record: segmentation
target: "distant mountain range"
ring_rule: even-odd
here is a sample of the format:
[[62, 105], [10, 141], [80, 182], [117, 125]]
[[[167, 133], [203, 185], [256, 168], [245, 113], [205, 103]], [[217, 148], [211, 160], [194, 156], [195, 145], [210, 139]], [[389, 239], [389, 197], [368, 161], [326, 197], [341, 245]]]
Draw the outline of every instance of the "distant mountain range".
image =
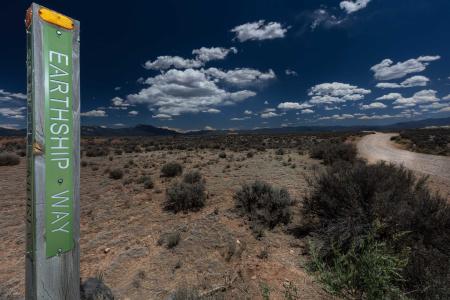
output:
[[[373, 130], [381, 131], [420, 128], [432, 126], [450, 126], [450, 117], [447, 118], [441, 118], [427, 119], [415, 121], [404, 122], [387, 125], [375, 126], [376, 125], [366, 126], [362, 125], [358, 126], [304, 126], [292, 127], [270, 128], [264, 128], [249, 130], [240, 130], [236, 131], [226, 130], [210, 130], [190, 131], [185, 133], [181, 133], [174, 130], [141, 124], [134, 127], [118, 128], [108, 128], [100, 126], [81, 126], [81, 136], [97, 136], [101, 137], [116, 136], [162, 136], [185, 135], [228, 134], [232, 134], [243, 133], [247, 134], [251, 133], [268, 134], [293, 133], [302, 132], [332, 132]], [[26, 136], [26, 129], [12, 129], [0, 127], [0, 136]]]

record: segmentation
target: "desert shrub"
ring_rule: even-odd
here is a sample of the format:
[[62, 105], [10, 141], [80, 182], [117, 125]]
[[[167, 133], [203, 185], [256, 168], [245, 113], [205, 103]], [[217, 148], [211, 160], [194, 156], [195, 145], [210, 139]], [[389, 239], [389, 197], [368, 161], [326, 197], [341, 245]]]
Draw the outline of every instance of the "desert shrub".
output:
[[152, 179], [151, 178], [147, 178], [149, 179], [146, 179], [143, 183], [145, 189], [153, 189], [154, 187], [154, 183]]
[[80, 300], [115, 300], [114, 296], [110, 288], [105, 284], [103, 280], [103, 276], [100, 275], [95, 278], [89, 278], [81, 284], [80, 289]]
[[227, 156], [225, 152], [220, 152], [218, 156], [220, 157], [218, 158], [226, 158]]
[[183, 176], [183, 182], [191, 184], [199, 183], [203, 181], [203, 180], [202, 176], [200, 172], [196, 170], [194, 170], [187, 173]]
[[177, 231], [178, 232], [173, 232], [168, 234], [166, 237], [166, 247], [169, 249], [173, 248], [178, 245], [179, 242], [181, 237], [179, 232]]
[[110, 178], [113, 179], [117, 180], [122, 178], [123, 177], [123, 173], [122, 169], [119, 169], [118, 168], [110, 170], [109, 175]]
[[251, 184], [244, 184], [241, 188], [234, 196], [236, 207], [243, 212], [247, 214], [250, 220], [255, 223], [270, 228], [272, 228], [279, 224], [285, 224], [289, 223], [291, 217], [290, 206], [292, 205], [292, 201], [288, 192], [286, 189], [275, 188], [264, 182], [260, 181], [256, 181]]
[[16, 165], [20, 163], [20, 157], [13, 153], [0, 153], [0, 166], [11, 166]]
[[247, 151], [247, 155], [246, 153], [247, 158], [252, 158], [254, 156], [254, 152], [250, 151], [248, 153]]
[[355, 146], [353, 144], [347, 143], [328, 141], [324, 141], [312, 147], [310, 154], [312, 158], [321, 159], [326, 165], [330, 165], [337, 161], [341, 160], [351, 162], [355, 160], [357, 155], [357, 151]]
[[182, 165], [176, 162], [171, 162], [164, 164], [161, 169], [161, 176], [166, 177], [174, 177], [182, 174], [183, 169]]
[[316, 272], [320, 281], [325, 284], [328, 291], [334, 294], [355, 299], [402, 299], [404, 295], [399, 287], [403, 280], [401, 273], [407, 262], [403, 255], [394, 253], [384, 242], [377, 241], [371, 236], [361, 240], [359, 245], [352, 243], [351, 247], [346, 251], [342, 252], [337, 248], [333, 248], [333, 255], [331, 261], [325, 261], [319, 254], [314, 245], [310, 245], [312, 259], [309, 265], [310, 271]]
[[203, 207], [205, 203], [206, 199], [205, 187], [205, 183], [199, 172], [188, 172], [184, 177], [182, 181], [178, 181], [173, 183], [166, 191], [166, 198], [165, 209], [175, 212], [184, 211], [190, 211], [188, 210], [196, 211]]
[[89, 157], [93, 157], [106, 156], [109, 154], [109, 150], [108, 148], [96, 147], [89, 147], [85, 152], [86, 156]]
[[[335, 164], [317, 179], [314, 192], [305, 199], [303, 213], [313, 224], [312, 234], [319, 243], [318, 258], [331, 270], [336, 269], [336, 261], [355, 252], [359, 255], [367, 255], [382, 265], [378, 256], [391, 260], [385, 271], [396, 269], [400, 265], [392, 263], [405, 252], [409, 253], [407, 257], [407, 263], [399, 272], [403, 278], [404, 283], [393, 277], [387, 281], [392, 289], [399, 288], [411, 297], [419, 299], [444, 299], [450, 297], [450, 206], [442, 197], [430, 193], [427, 187], [425, 178], [416, 178], [412, 172], [402, 167], [380, 163], [373, 165], [357, 162], [352, 164], [341, 162]], [[360, 285], [363, 280], [375, 280], [370, 278], [360, 279], [356, 282], [351, 283], [353, 288], [364, 294], [369, 293], [371, 288], [366, 285]], [[356, 268], [361, 261], [355, 260], [347, 260], [348, 265], [344, 268]], [[375, 269], [360, 276], [372, 276], [380, 270]], [[373, 235], [373, 242], [365, 248], [367, 237]], [[370, 252], [363, 254], [364, 249]]]
[[280, 148], [276, 150], [275, 153], [277, 155], [284, 155], [285, 153], [284, 149], [282, 148]]

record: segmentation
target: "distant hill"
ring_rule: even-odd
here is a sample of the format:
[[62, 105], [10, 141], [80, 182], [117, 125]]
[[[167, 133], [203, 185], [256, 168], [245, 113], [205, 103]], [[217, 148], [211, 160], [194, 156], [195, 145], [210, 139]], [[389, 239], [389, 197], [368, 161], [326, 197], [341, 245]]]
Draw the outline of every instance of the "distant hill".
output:
[[26, 134], [26, 129], [13, 129], [0, 127], [0, 136], [25, 136]]
[[[383, 131], [407, 129], [418, 128], [422, 128], [432, 126], [450, 126], [450, 117], [446, 118], [427, 119], [415, 121], [411, 121], [379, 126], [372, 125], [366, 126], [362, 125], [358, 126], [304, 126], [292, 127], [270, 128], [262, 128], [258, 129], [233, 131], [229, 130], [204, 130], [181, 133], [174, 130], [141, 124], [134, 127], [116, 128], [109, 128], [98, 126], [81, 126], [81, 136], [97, 136], [101, 137], [116, 136], [162, 136], [185, 135], [197, 135], [244, 134], [252, 134], [250, 133], [265, 134], [296, 133], [301, 132], [305, 133], [310, 132], [328, 132], [357, 131], [369, 130], [372, 131]], [[0, 136], [26, 136], [26, 129], [21, 129], [17, 130], [0, 127]]]
[[120, 128], [108, 128], [97, 126], [81, 126], [81, 135], [84, 136], [161, 136], [176, 135], [181, 134], [173, 130], [157, 127], [150, 125], [145, 125], [141, 124], [134, 127]]

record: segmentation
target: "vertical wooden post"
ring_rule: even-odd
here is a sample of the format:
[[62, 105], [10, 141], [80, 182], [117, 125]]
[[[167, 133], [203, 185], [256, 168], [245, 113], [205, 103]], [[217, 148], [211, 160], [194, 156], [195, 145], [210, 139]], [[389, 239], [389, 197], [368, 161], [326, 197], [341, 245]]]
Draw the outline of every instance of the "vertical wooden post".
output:
[[27, 91], [28, 95], [27, 154], [28, 159], [27, 180], [27, 195], [26, 292], [26, 299], [38, 300], [43, 299], [58, 299], [79, 300], [80, 296], [79, 245], [79, 221], [80, 215], [79, 204], [80, 122], [79, 47], [79, 22], [33, 3], [28, 10], [26, 16], [27, 46]]

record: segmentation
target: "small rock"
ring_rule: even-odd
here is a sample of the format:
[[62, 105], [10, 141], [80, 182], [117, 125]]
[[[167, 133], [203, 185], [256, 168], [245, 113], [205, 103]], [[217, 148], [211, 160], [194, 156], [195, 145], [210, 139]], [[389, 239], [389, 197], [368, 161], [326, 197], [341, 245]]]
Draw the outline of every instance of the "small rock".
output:
[[110, 252], [111, 249], [107, 247], [107, 248], [104, 249], [104, 253], [106, 254]]

